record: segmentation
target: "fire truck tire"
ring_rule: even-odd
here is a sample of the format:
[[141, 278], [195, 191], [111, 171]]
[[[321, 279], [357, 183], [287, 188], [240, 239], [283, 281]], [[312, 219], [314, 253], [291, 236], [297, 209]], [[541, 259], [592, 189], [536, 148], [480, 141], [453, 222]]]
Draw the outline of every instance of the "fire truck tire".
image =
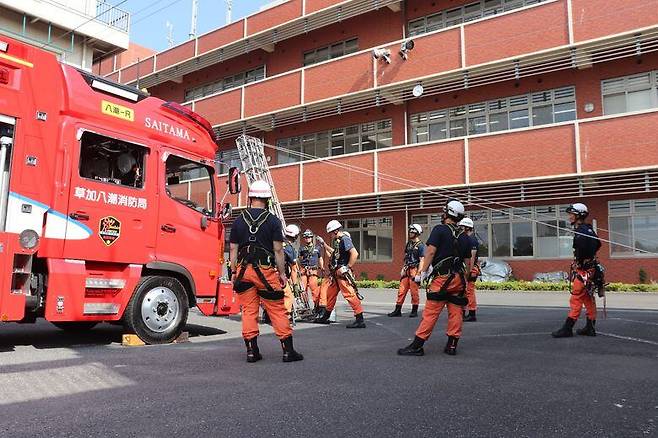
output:
[[124, 324], [127, 330], [135, 334], [143, 341], [148, 344], [163, 344], [173, 342], [181, 333], [186, 324], [189, 310], [188, 298], [183, 285], [176, 278], [163, 276], [146, 276], [140, 280], [124, 313]]
[[52, 322], [53, 325], [62, 330], [69, 332], [81, 332], [93, 329], [98, 323], [97, 322], [83, 321], [75, 321], [71, 322]]

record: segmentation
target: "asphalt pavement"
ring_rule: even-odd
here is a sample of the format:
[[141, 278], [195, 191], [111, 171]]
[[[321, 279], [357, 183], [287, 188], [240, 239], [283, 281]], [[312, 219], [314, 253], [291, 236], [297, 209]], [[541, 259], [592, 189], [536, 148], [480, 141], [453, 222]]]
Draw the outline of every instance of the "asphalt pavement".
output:
[[265, 360], [247, 365], [238, 318], [207, 318], [193, 312], [188, 327], [191, 339], [188, 343], [157, 346], [121, 347], [121, 327], [105, 324], [83, 335], [65, 334], [44, 321], [34, 325], [0, 324], [0, 437], [119, 437], [384, 436], [542, 437], [547, 436], [658, 436], [658, 294], [610, 294], [607, 319], [599, 318], [597, 338], [551, 339], [550, 332], [559, 327], [565, 318], [568, 293], [481, 293], [477, 323], [466, 323], [456, 357], [444, 355], [446, 317], [442, 315], [431, 339], [425, 345], [425, 357], [398, 357], [395, 350], [408, 344], [420, 319], [408, 318], [409, 305], [401, 318], [386, 317], [392, 307], [394, 292], [369, 291], [365, 292], [366, 330], [347, 330], [343, 327], [352, 317], [341, 297], [338, 323], [326, 326], [299, 323], [295, 332], [295, 347], [306, 356], [303, 362], [282, 364], [280, 345], [267, 325], [258, 341]]

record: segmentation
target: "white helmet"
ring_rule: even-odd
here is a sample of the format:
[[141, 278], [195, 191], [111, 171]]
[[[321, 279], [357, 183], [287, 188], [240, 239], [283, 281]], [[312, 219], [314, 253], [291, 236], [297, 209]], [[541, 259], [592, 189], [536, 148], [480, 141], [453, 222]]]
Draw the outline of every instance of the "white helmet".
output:
[[471, 218], [463, 218], [458, 224], [458, 226], [467, 227], [472, 229], [473, 227], [474, 229], [474, 224]]
[[326, 229], [327, 233], [331, 233], [343, 227], [342, 226], [340, 222], [336, 220], [332, 220], [327, 224]]
[[411, 224], [409, 228], [410, 233], [411, 232], [414, 232], [419, 235], [422, 234], [422, 227], [418, 224]]
[[296, 238], [299, 234], [300, 233], [300, 229], [297, 225], [293, 224], [292, 224], [285, 226], [284, 234], [288, 237], [292, 238]]
[[448, 216], [458, 221], [462, 219], [465, 213], [465, 209], [462, 203], [456, 200], [450, 200], [444, 208], [444, 213]]
[[589, 213], [586, 205], [582, 203], [574, 203], [567, 207], [566, 212], [574, 214], [578, 217], [583, 218], [587, 217]]
[[256, 180], [249, 186], [248, 197], [251, 198], [256, 198], [267, 199], [272, 197], [272, 193], [270, 185], [266, 181], [260, 180]]

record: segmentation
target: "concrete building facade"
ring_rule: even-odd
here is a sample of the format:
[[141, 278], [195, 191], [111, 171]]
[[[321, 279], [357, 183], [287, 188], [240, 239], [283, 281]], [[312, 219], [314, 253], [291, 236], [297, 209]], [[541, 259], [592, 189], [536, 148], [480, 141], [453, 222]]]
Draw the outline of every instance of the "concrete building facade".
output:
[[0, 0], [0, 33], [56, 53], [63, 62], [88, 70], [92, 68], [94, 60], [128, 49], [129, 37], [130, 14], [101, 0]]
[[[351, 233], [361, 253], [357, 276], [394, 279], [401, 266], [408, 224], [419, 223], [428, 231], [439, 219], [439, 212], [447, 197], [457, 197], [465, 202], [482, 243], [482, 256], [508, 261], [516, 278], [531, 279], [536, 272], [567, 271], [571, 256], [571, 237], [563, 208], [572, 201], [586, 202], [604, 245], [599, 253], [612, 281], [658, 280], [658, 2], [654, 0], [347, 0], [290, 0], [120, 69], [99, 65], [99, 72], [122, 83], [139, 84], [158, 97], [181, 102], [211, 120], [221, 139], [221, 171], [236, 163], [235, 138], [243, 133], [263, 138], [286, 216], [303, 227], [322, 232], [328, 219], [339, 218]], [[245, 206], [245, 194], [232, 203]]]

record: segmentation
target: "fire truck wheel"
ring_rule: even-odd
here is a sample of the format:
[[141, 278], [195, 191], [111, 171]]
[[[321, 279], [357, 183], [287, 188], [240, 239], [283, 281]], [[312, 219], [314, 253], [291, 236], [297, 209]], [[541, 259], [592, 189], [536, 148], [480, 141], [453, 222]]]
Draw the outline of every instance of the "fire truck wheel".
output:
[[143, 341], [148, 344], [160, 344], [172, 342], [180, 335], [187, 322], [189, 308], [187, 295], [182, 284], [176, 278], [161, 276], [148, 276], [141, 279], [136, 288], [124, 314], [124, 324], [128, 330], [136, 334]]
[[89, 330], [95, 327], [99, 323], [95, 322], [83, 321], [79, 321], [77, 322], [52, 322], [53, 325], [62, 330], [70, 332], [80, 332]]

